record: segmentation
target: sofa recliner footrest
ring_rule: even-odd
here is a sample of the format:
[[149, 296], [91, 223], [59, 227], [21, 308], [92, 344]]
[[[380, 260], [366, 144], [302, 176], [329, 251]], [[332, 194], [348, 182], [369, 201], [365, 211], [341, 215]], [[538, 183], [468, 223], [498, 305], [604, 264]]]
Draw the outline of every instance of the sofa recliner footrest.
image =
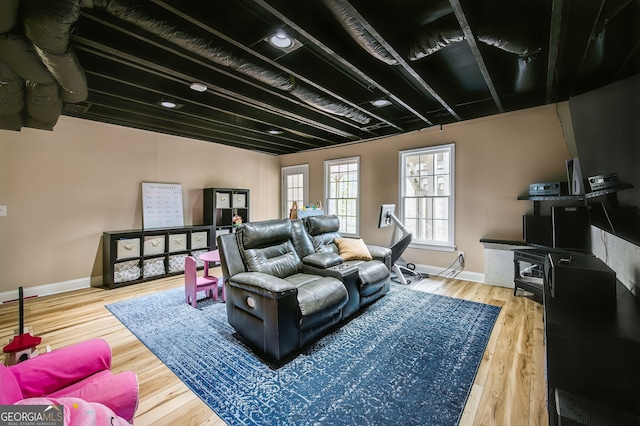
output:
[[298, 287], [298, 291], [297, 298], [301, 314], [300, 325], [301, 329], [305, 329], [315, 327], [332, 319], [337, 316], [341, 318], [340, 311], [348, 301], [348, 294], [346, 289], [342, 282], [335, 278], [331, 277], [323, 277]]
[[382, 263], [378, 261], [368, 261], [358, 265], [359, 275], [362, 287], [381, 281], [389, 277], [390, 273], [386, 266]]

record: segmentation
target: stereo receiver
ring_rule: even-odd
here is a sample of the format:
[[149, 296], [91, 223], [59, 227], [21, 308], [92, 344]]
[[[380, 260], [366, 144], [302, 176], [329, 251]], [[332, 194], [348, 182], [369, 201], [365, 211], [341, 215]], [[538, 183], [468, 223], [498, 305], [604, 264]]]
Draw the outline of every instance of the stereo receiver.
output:
[[596, 191], [614, 187], [618, 186], [619, 182], [618, 178], [616, 173], [610, 173], [612, 174], [600, 175], [592, 176], [588, 178], [589, 186], [590, 184], [591, 191]]
[[560, 182], [547, 182], [545, 183], [535, 183], [529, 185], [529, 196], [559, 196], [561, 193], [561, 186]]

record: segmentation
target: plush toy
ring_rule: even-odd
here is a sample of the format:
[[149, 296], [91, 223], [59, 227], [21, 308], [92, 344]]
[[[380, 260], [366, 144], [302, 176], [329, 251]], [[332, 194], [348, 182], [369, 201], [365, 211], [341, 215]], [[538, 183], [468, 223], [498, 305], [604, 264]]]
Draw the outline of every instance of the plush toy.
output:
[[63, 420], [64, 426], [87, 426], [91, 425], [102, 426], [130, 426], [131, 424], [117, 415], [109, 408], [102, 404], [93, 402], [89, 402], [79, 398], [71, 397], [50, 398], [48, 397], [39, 397], [35, 398], [29, 398], [18, 401], [13, 405], [27, 405], [31, 406], [36, 405], [43, 407], [43, 413], [48, 410], [51, 420]]

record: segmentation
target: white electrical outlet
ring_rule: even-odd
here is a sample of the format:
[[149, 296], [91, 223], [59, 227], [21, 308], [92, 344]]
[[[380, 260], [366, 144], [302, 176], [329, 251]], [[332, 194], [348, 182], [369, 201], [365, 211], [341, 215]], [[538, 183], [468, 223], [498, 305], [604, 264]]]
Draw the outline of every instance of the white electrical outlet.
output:
[[465, 255], [464, 251], [458, 251], [458, 257], [460, 257], [461, 256], [464, 260]]
[[5, 205], [0, 205], [0, 216], [7, 216], [7, 206]]

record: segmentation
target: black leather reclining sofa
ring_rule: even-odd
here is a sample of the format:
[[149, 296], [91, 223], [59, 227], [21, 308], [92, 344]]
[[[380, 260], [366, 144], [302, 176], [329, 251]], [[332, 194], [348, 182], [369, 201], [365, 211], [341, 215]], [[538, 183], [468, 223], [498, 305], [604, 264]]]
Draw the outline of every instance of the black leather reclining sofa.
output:
[[382, 297], [390, 289], [390, 249], [376, 246], [367, 246], [374, 260], [359, 260], [343, 261], [333, 240], [340, 238], [338, 217], [333, 216], [314, 216], [303, 219], [286, 219], [240, 224], [235, 233], [220, 235], [217, 240], [225, 285], [227, 314], [230, 325], [256, 349], [271, 359], [279, 361], [317, 339], [329, 329], [355, 313], [362, 307]]

